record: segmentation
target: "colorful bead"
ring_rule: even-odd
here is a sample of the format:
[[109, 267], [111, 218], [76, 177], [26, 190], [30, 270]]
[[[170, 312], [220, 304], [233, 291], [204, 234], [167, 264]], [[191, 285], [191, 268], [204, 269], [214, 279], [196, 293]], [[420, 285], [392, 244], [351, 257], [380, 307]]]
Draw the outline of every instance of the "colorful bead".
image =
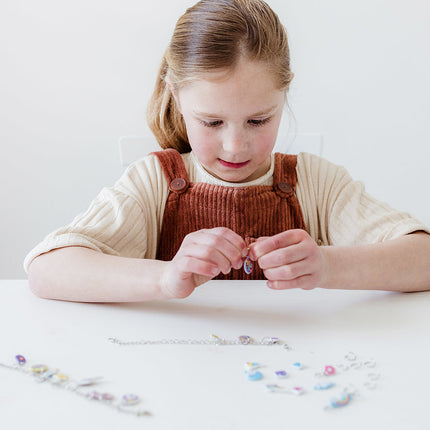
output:
[[331, 388], [336, 385], [332, 382], [328, 382], [330, 383], [318, 383], [315, 385], [314, 386], [314, 390], [326, 390]]
[[244, 265], [243, 265], [245, 273], [249, 275], [250, 274], [252, 273], [254, 267], [253, 264], [252, 260], [248, 257], [246, 257], [244, 261]]
[[87, 397], [94, 400], [101, 400], [102, 398], [102, 393], [94, 390], [87, 393], [86, 392], [86, 397]]
[[274, 393], [279, 392], [283, 392], [284, 390], [284, 388], [278, 385], [274, 384], [268, 384], [267, 386], [266, 384], [266, 389], [270, 392]]
[[133, 394], [126, 394], [122, 396], [121, 401], [122, 404], [128, 406], [134, 405], [140, 402], [140, 398], [137, 395]]
[[47, 370], [48, 372], [48, 368], [47, 366], [42, 364], [37, 364], [39, 365], [34, 365], [30, 367], [30, 371], [34, 373], [41, 374], [46, 372]]
[[17, 361], [19, 365], [24, 365], [26, 362], [26, 360], [24, 356], [20, 355], [16, 355], [15, 358]]
[[246, 345], [250, 343], [251, 341], [251, 337], [246, 335], [241, 335], [243, 336], [239, 336], [239, 341], [241, 344]]
[[40, 374], [40, 378], [43, 380], [46, 380], [51, 378], [59, 371], [57, 370], [49, 369], [41, 375]]
[[250, 372], [245, 372], [245, 376], [246, 375], [248, 380], [251, 381], [257, 381], [262, 379], [263, 377], [262, 373], [258, 371], [252, 371]]
[[58, 373], [52, 375], [52, 379], [54, 383], [62, 383], [68, 380], [69, 378], [66, 374]]
[[245, 371], [252, 371], [256, 369], [261, 367], [262, 366], [258, 363], [254, 362], [246, 362], [244, 368], [245, 366]]
[[335, 374], [335, 368], [333, 366], [329, 365], [327, 365], [326, 367], [325, 365], [324, 375], [329, 376], [330, 376]]
[[291, 392], [295, 395], [301, 395], [305, 392], [304, 391], [303, 387], [293, 387], [292, 389], [291, 387]]
[[302, 363], [298, 362], [296, 362], [292, 364], [293, 367], [299, 370], [302, 370], [303, 368], [303, 367]]
[[345, 406], [351, 401], [352, 397], [352, 395], [348, 393], [341, 393], [339, 397], [330, 401], [330, 406], [333, 408], [337, 408]]
[[278, 370], [280, 371], [275, 371], [275, 375], [279, 378], [286, 378], [287, 376], [287, 372], [284, 370]]

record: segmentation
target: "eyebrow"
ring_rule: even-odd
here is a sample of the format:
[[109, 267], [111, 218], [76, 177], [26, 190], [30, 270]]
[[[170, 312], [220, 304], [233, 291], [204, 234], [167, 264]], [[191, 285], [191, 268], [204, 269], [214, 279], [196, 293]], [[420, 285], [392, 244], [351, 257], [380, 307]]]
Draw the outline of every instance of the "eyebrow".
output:
[[[276, 105], [260, 111], [248, 116], [249, 118], [265, 116], [272, 114], [276, 110], [278, 106]], [[218, 115], [213, 113], [202, 112], [204, 111], [192, 110], [195, 115], [204, 117], [209, 118], [222, 118], [222, 115]]]

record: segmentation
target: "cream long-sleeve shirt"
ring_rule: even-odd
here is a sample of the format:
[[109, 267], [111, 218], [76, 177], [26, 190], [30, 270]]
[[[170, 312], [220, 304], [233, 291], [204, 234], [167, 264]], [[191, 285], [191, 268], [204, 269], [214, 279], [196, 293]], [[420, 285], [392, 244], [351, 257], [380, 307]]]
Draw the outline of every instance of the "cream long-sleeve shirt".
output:
[[[24, 266], [26, 271], [34, 258], [51, 250], [69, 246], [82, 246], [108, 254], [126, 257], [155, 259], [158, 239], [161, 230], [164, 208], [169, 191], [167, 181], [156, 156], [148, 155], [129, 166], [120, 179], [110, 188], [103, 188], [85, 213], [79, 215], [69, 224], [51, 233], [26, 256]], [[353, 180], [344, 168], [333, 164], [320, 157], [306, 153], [299, 153], [296, 170], [298, 178], [296, 192], [302, 210], [307, 232], [320, 245], [354, 245], [380, 242], [420, 230], [430, 233], [427, 227], [406, 213], [394, 210], [386, 204], [376, 200], [367, 194], [362, 183]], [[272, 155], [271, 169], [263, 176], [251, 182], [243, 183], [229, 183], [220, 180], [207, 173], [192, 152], [182, 155], [191, 182], [204, 182], [219, 185], [234, 187], [258, 185], [273, 185], [274, 156]]]

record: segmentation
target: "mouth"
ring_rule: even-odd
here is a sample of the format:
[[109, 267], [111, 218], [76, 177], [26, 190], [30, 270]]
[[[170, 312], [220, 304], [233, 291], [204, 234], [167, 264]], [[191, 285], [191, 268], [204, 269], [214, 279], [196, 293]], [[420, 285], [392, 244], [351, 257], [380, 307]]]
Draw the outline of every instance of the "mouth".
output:
[[218, 160], [222, 166], [235, 169], [238, 169], [245, 166], [246, 165], [250, 162], [250, 160], [244, 161], [246, 162], [237, 163], [233, 163], [220, 159], [218, 159]]

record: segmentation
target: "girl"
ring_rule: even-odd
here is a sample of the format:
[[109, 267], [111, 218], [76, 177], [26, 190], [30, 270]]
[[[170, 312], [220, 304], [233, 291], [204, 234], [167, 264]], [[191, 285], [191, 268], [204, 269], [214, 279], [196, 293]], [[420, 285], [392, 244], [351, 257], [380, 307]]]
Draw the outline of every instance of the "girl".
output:
[[[379, 289], [405, 291], [430, 290], [430, 231], [418, 221], [375, 200], [365, 193], [361, 184], [353, 181], [344, 169], [310, 154], [289, 155], [272, 153], [292, 76], [286, 33], [276, 14], [262, 0], [202, 0], [187, 11], [179, 20], [162, 62], [148, 112], [149, 124], [163, 150], [142, 159], [130, 166], [114, 187], [102, 190], [87, 212], [77, 217], [71, 224], [52, 233], [27, 256], [25, 263], [32, 291], [41, 297], [77, 301], [137, 301], [187, 297], [198, 286], [212, 279], [267, 279], [267, 286], [274, 289], [313, 288]], [[250, 275], [241, 270], [245, 256], [255, 263]]]

